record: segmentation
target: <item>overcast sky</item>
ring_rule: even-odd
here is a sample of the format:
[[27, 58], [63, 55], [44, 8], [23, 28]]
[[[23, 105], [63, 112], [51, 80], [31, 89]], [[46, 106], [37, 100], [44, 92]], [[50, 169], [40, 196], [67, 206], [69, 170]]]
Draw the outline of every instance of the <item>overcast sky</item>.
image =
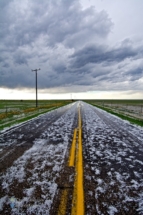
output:
[[30, 69], [42, 68], [38, 73], [38, 86], [39, 98], [71, 98], [69, 97], [78, 98], [138, 98], [143, 99], [143, 20], [142, 16], [143, 0], [45, 0], [0, 0], [0, 95], [0, 99], [13, 98], [34, 98], [35, 88], [35, 73]]

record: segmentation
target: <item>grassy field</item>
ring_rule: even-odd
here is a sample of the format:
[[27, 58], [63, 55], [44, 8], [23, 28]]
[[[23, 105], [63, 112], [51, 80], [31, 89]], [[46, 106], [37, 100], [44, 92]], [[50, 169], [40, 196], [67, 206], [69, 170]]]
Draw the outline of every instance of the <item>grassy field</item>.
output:
[[122, 100], [116, 99], [118, 100], [112, 99], [113, 100], [105, 99], [103, 100], [101, 99], [97, 100], [85, 100], [86, 102], [93, 103], [101, 104], [110, 105], [118, 104], [127, 105], [143, 105], [143, 100], [135, 100], [137, 99], [131, 100]]
[[0, 130], [2, 130], [5, 128], [12, 126], [12, 125], [20, 123], [35, 117], [41, 114], [45, 113], [49, 111], [65, 105], [70, 103], [73, 101], [67, 100], [39, 100], [38, 102], [38, 106], [37, 108], [34, 100], [0, 100]]
[[143, 100], [87, 100], [85, 101], [93, 105], [103, 109], [104, 110], [121, 118], [129, 121], [134, 124], [136, 124], [142, 126], [143, 126]]
[[[0, 130], [25, 121], [35, 117], [43, 113], [45, 113], [53, 109], [63, 106], [72, 102], [71, 100], [39, 100], [38, 102], [38, 106], [36, 109], [36, 105], [35, 100], [0, 100]], [[84, 101], [93, 105], [101, 108], [111, 113], [129, 121], [132, 123], [143, 126], [143, 100], [86, 100]]]

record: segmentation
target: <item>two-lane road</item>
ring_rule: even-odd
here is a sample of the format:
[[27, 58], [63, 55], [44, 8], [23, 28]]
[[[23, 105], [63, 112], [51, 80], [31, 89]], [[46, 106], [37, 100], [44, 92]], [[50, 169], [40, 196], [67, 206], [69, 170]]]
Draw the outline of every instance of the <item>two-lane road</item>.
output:
[[[111, 215], [118, 214], [120, 215], [125, 214], [143, 214], [143, 129], [133, 125], [97, 108], [82, 102], [75, 103], [50, 112], [5, 133], [1, 134], [0, 139], [0, 148], [1, 146], [0, 157], [1, 161], [0, 166], [0, 214], [10, 214], [14, 215], [27, 214], [27, 215], [40, 214], [46, 215], [51, 214], [77, 214], [79, 210], [84, 214], [107, 214]], [[68, 161], [71, 155], [72, 148], [73, 143], [75, 156], [72, 155], [75, 160], [70, 168]], [[82, 210], [76, 209], [76, 205], [80, 205], [75, 201], [84, 201]], [[77, 180], [81, 184], [77, 188]], [[59, 210], [61, 204], [64, 209]]]

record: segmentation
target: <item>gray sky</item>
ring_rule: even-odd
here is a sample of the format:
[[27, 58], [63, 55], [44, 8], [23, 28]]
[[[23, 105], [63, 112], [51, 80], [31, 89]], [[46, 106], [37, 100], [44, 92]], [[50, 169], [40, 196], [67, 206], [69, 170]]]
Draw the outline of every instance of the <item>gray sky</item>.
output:
[[2, 99], [7, 90], [11, 90], [14, 99], [17, 91], [21, 92], [34, 93], [35, 81], [35, 74], [31, 72], [31, 69], [42, 68], [38, 73], [38, 87], [41, 94], [46, 95], [47, 93], [60, 95], [68, 93], [82, 93], [83, 97], [91, 97], [100, 92], [101, 97], [111, 98], [119, 96], [122, 98], [143, 98], [142, 92], [143, 88], [143, 21], [142, 17], [143, 1], [127, 0], [47, 0], [0, 0], [0, 25], [1, 29], [0, 34], [0, 97]]

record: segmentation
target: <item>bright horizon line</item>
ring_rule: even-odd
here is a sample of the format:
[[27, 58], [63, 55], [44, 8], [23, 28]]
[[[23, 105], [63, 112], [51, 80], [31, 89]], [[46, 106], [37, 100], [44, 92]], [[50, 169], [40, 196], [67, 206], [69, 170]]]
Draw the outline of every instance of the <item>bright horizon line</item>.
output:
[[[40, 90], [39, 88], [38, 93], [38, 100], [107, 100], [105, 99], [110, 100], [112, 99], [117, 100], [143, 100], [143, 92], [138, 90], [138, 91], [133, 90], [119, 91], [111, 90], [113, 91], [97, 91], [77, 92], [61, 92], [57, 93], [51, 92], [53, 93], [48, 92], [48, 90]], [[36, 94], [34, 89], [12, 89], [0, 88], [0, 100], [33, 100], [33, 102], [36, 98]]]
[[[139, 100], [143, 101], [143, 99], [118, 99], [112, 98], [114, 99], [109, 99], [105, 98], [107, 99], [101, 98], [103, 99], [38, 99], [38, 101], [44, 101], [42, 100], [46, 101], [50, 100], [49, 101], [53, 100], [53, 101], [57, 100], [62, 101], [60, 100], [65, 101], [63, 100], [68, 101], [66, 100], [70, 101], [73, 100], [71, 101], [76, 101], [91, 100], [99, 100], [97, 101], [101, 100], [104, 101], [102, 100], [106, 101], [111, 100], [109, 101], [113, 100], [117, 101], [117, 100], [121, 101], [119, 100]], [[36, 101], [33, 99], [0, 99], [0, 101], [19, 101], [17, 100], [22, 101]]]

